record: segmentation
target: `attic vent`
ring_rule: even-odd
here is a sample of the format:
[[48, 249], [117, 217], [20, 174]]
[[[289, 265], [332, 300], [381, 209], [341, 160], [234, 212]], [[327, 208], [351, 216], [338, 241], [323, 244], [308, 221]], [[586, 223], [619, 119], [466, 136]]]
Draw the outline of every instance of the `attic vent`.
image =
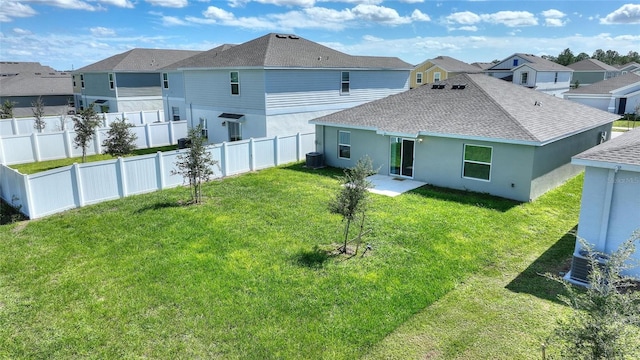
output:
[[433, 84], [432, 87], [432, 89], [444, 89], [446, 85], [447, 84]]
[[289, 38], [292, 39], [299, 39], [299, 37], [295, 35], [289, 35]]
[[43, 75], [39, 72], [36, 72], [35, 75]]
[[466, 85], [467, 84], [454, 84], [453, 86], [452, 84], [452, 89], [458, 89], [460, 90], [465, 89]]
[[286, 35], [278, 34], [274, 35], [277, 37], [275, 38], [280, 38], [284, 39], [288, 37]]

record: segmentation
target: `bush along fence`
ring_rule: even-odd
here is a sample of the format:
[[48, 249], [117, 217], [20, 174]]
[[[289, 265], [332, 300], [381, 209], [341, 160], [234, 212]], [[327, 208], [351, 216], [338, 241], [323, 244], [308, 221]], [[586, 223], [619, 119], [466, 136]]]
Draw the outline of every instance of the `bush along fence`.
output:
[[[165, 119], [163, 110], [152, 110], [148, 111], [127, 112], [117, 113], [105, 113], [99, 114], [103, 122], [102, 127], [108, 127], [108, 125], [117, 119], [126, 119], [126, 121], [135, 125], [142, 125], [150, 123], [164, 122]], [[0, 120], [0, 136], [21, 135], [28, 135], [39, 131], [34, 128], [35, 119], [32, 117], [19, 118], [5, 119]], [[46, 123], [42, 133], [69, 130], [73, 129], [73, 122], [72, 117], [75, 115], [60, 115], [58, 116], [46, 116], [41, 119]]]
[[[35, 174], [25, 175], [4, 165], [0, 165], [0, 196], [26, 216], [33, 219], [92, 204], [124, 197], [182, 185], [185, 180], [179, 175], [172, 175], [178, 155], [189, 150], [184, 149], [152, 154], [90, 163], [76, 164]], [[216, 178], [244, 173], [302, 160], [306, 153], [315, 151], [315, 132], [270, 138], [253, 139], [212, 145], [208, 146], [208, 150], [220, 167], [213, 169]]]
[[[9, 165], [82, 156], [82, 148], [75, 148], [73, 141], [76, 135], [74, 130], [66, 130], [57, 132], [41, 133], [35, 133], [0, 137], [0, 164]], [[187, 136], [187, 121], [181, 121], [165, 122], [149, 123], [132, 127], [131, 131], [137, 135], [136, 146], [141, 149], [177, 144], [179, 138]], [[91, 145], [87, 150], [87, 155], [99, 154], [103, 152], [102, 143], [107, 136], [108, 127], [97, 128]]]

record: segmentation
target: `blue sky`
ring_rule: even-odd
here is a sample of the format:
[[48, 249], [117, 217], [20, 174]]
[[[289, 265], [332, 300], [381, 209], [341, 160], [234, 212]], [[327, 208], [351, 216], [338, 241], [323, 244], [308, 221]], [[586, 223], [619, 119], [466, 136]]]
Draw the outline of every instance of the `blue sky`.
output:
[[566, 1], [529, 0], [523, 1], [343, 0], [0, 0], [0, 61], [35, 61], [59, 70], [76, 69], [133, 48], [148, 48], [206, 50], [225, 43], [241, 43], [271, 32], [292, 33], [352, 55], [396, 56], [414, 65], [440, 55], [448, 55], [469, 63], [477, 61], [485, 62], [504, 58], [516, 52], [555, 56], [568, 47], [576, 54], [584, 51], [590, 55], [597, 49], [615, 50], [622, 54], [640, 50], [640, 3], [610, 0], [600, 1], [580, 0]]

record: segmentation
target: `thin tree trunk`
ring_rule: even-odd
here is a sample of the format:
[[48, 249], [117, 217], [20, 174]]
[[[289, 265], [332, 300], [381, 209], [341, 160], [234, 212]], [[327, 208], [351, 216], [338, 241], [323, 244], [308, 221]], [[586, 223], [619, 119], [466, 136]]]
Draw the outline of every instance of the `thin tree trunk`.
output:
[[351, 220], [347, 220], [347, 223], [345, 227], [344, 242], [343, 253], [347, 253], [347, 249], [348, 237], [350, 225]]
[[362, 219], [360, 225], [359, 233], [358, 236], [358, 240], [356, 246], [355, 255], [357, 255], [359, 249], [360, 241], [361, 243], [361, 238], [363, 233], [363, 229], [365, 220], [365, 213], [363, 210], [362, 215]]

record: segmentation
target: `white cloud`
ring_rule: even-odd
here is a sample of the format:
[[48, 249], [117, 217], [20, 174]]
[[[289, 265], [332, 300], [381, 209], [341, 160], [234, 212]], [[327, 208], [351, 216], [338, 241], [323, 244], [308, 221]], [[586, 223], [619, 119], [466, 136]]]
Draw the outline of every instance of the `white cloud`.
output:
[[558, 10], [554, 9], [549, 9], [541, 13], [545, 19], [545, 25], [549, 27], [562, 27], [567, 23], [564, 19], [567, 15]]
[[365, 41], [371, 42], [375, 42], [384, 41], [384, 39], [371, 35], [365, 35], [361, 38]]
[[134, 7], [132, 3], [128, 0], [97, 0], [101, 3], [118, 7], [127, 8], [132, 8]]
[[428, 15], [421, 12], [420, 10], [416, 9], [412, 12], [411, 18], [414, 22], [415, 21], [429, 22], [431, 20], [429, 16]]
[[640, 4], [626, 4], [621, 7], [613, 12], [609, 14], [605, 17], [600, 19], [600, 24], [640, 24]]
[[13, 1], [4, 1], [0, 9], [0, 22], [11, 22], [13, 18], [19, 18], [30, 17], [35, 15], [38, 13], [28, 5]]
[[444, 19], [450, 24], [454, 24], [471, 25], [476, 24], [481, 21], [481, 17], [473, 12], [467, 11], [462, 12], [457, 12], [449, 15]]
[[152, 5], [157, 6], [165, 7], [178, 8], [182, 8], [187, 6], [188, 4], [188, 0], [146, 0], [146, 2]]
[[247, 3], [254, 2], [263, 4], [267, 4], [279, 6], [296, 7], [311, 7], [315, 5], [316, 0], [229, 0], [227, 4], [231, 7], [244, 7]]
[[40, 4], [67, 9], [78, 10], [96, 11], [100, 7], [96, 7], [84, 1], [74, 0], [50, 0], [36, 1], [31, 1], [24, 1], [27, 2], [34, 2]]
[[189, 23], [188, 22], [177, 17], [171, 16], [161, 16], [161, 18], [163, 26], [182, 26], [189, 25]]
[[209, 6], [203, 13], [203, 16], [207, 19], [212, 20], [216, 22], [226, 22], [235, 20], [235, 15], [232, 13], [222, 9], [213, 6]]
[[25, 29], [19, 28], [14, 28], [12, 29], [13, 33], [14, 33], [18, 35], [30, 35], [33, 33], [30, 31]]
[[533, 14], [529, 12], [525, 11], [501, 11], [491, 14], [484, 14], [480, 15], [483, 21], [494, 24], [500, 24], [504, 25], [508, 27], [512, 27], [533, 26], [538, 24], [537, 20]]
[[373, 5], [359, 4], [351, 10], [357, 18], [368, 21], [385, 24], [394, 25], [406, 24], [410, 22], [410, 19], [400, 16], [396, 10], [391, 8], [381, 6]]
[[478, 31], [478, 27], [476, 26], [471, 25], [469, 26], [462, 26], [454, 30], [468, 31], [473, 32], [474, 32]]
[[115, 36], [116, 34], [115, 30], [104, 27], [92, 27], [94, 28], [90, 28], [90, 32], [93, 36], [100, 37], [104, 37]]
[[423, 0], [399, 0], [400, 2], [412, 4], [418, 3], [422, 3], [425, 1]]

